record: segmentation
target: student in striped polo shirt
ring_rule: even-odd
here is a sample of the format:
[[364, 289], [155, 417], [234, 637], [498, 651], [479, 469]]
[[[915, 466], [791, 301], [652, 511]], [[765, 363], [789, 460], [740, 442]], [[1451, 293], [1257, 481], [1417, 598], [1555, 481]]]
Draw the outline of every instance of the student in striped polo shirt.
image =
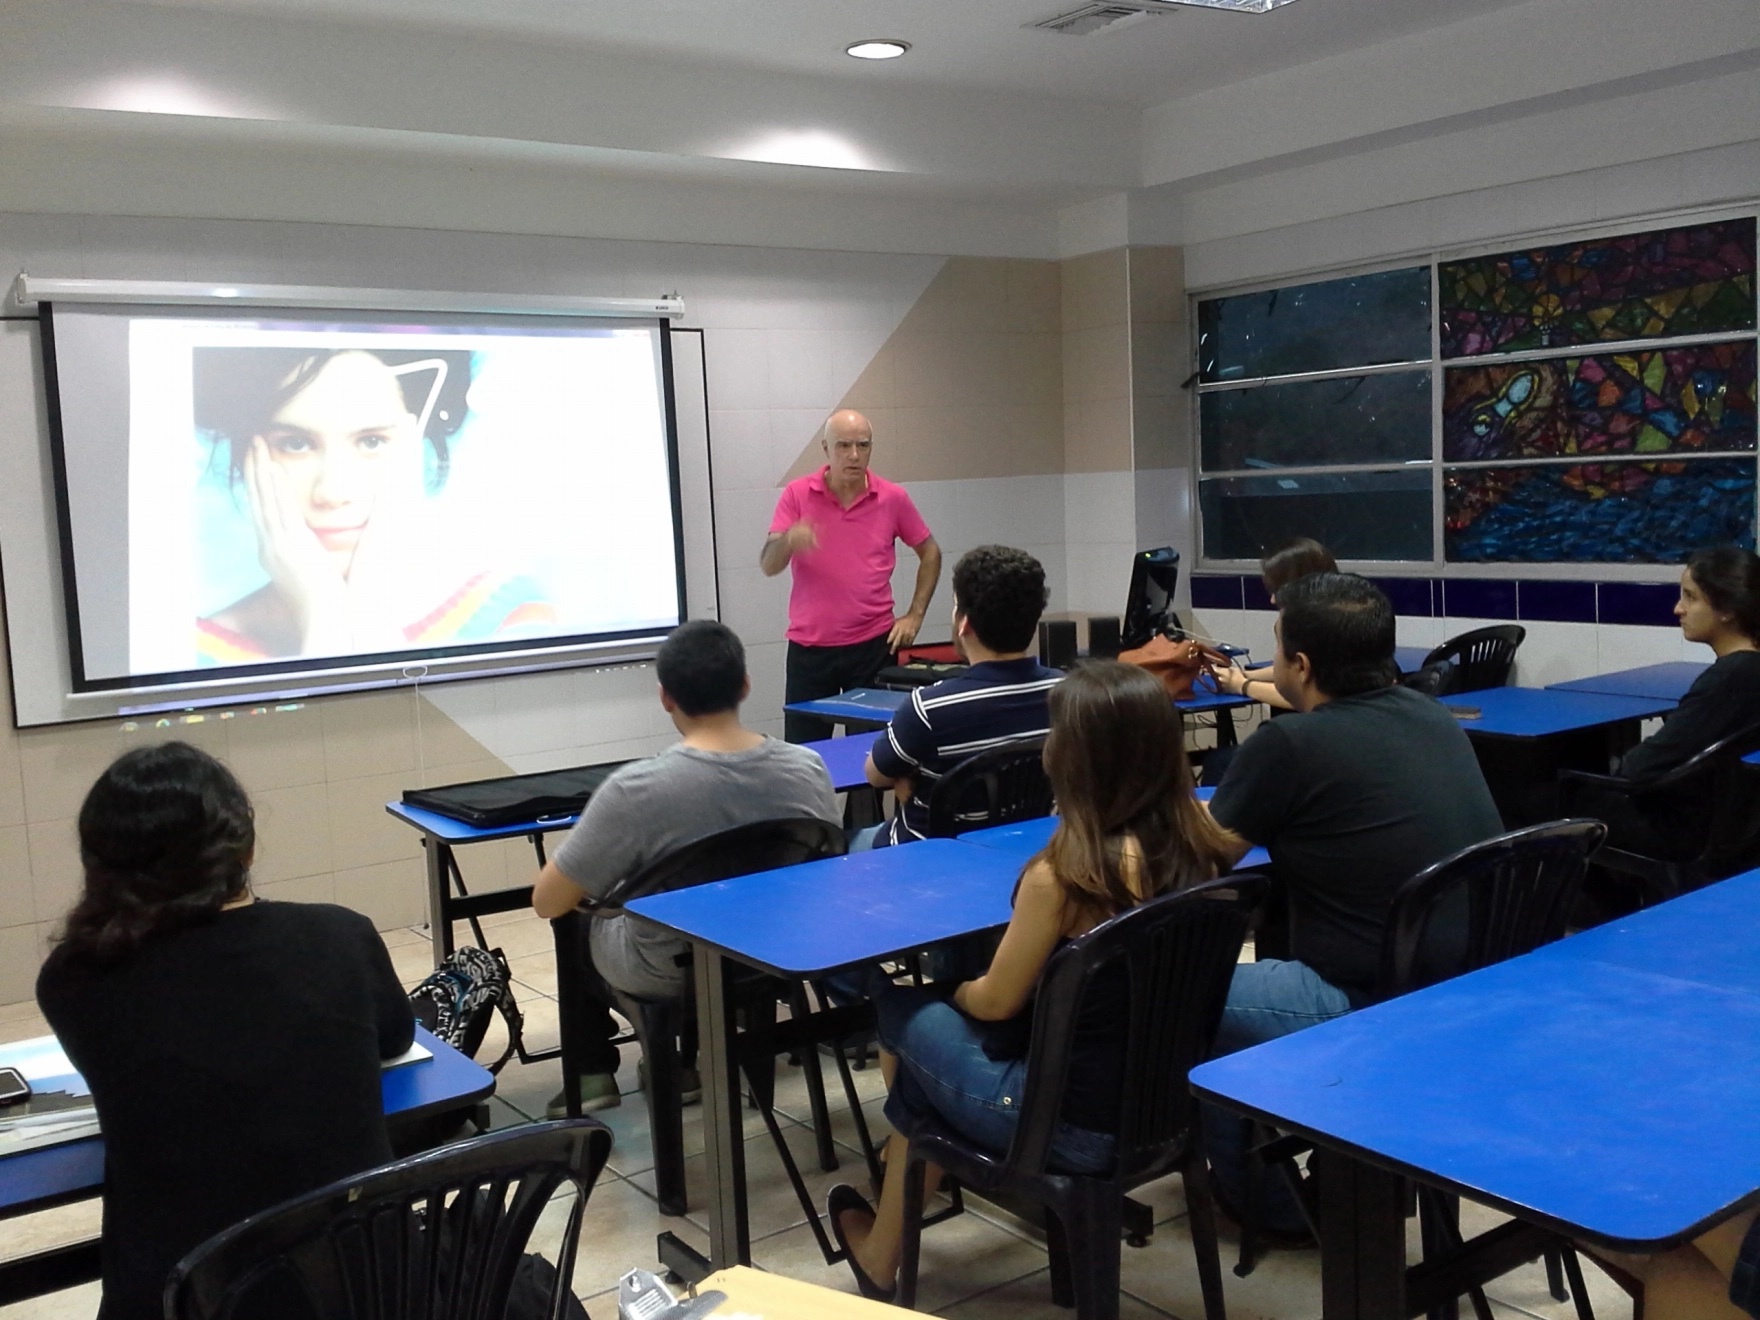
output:
[[1016, 741], [1044, 736], [1049, 729], [1048, 692], [1064, 676], [1027, 654], [1048, 598], [1042, 564], [1022, 550], [991, 544], [973, 549], [960, 558], [953, 571], [953, 628], [955, 645], [971, 666], [965, 673], [916, 691], [875, 741], [864, 768], [871, 785], [893, 789], [901, 806], [893, 820], [857, 834], [851, 850], [911, 842], [926, 836], [928, 825], [927, 797], [937, 781], [958, 763], [982, 751]]

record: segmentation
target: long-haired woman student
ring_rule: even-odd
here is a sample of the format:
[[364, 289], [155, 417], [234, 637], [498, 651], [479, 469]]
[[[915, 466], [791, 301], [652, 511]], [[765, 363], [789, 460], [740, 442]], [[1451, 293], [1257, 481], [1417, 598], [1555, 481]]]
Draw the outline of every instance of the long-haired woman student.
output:
[[300, 1193], [391, 1159], [383, 1114], [379, 1061], [407, 1050], [413, 1036], [413, 1016], [382, 942], [368, 918], [332, 905], [256, 901], [248, 879], [256, 840], [251, 803], [233, 775], [206, 753], [176, 742], [133, 750], [114, 762], [89, 791], [77, 821], [85, 887], [38, 979], [37, 999], [67, 1054], [91, 1088], [105, 1142], [101, 1320], [157, 1320], [166, 1274], [186, 1252], [234, 1222]]
[[[876, 976], [874, 992], [890, 1092], [885, 1112], [895, 1131], [889, 1143], [886, 1180], [877, 1212], [847, 1185], [832, 1189], [829, 1215], [864, 1293], [890, 1297], [900, 1258], [906, 1145], [921, 1119], [932, 1115], [999, 1154], [1010, 1145], [1026, 1080], [1024, 1057], [1030, 1036], [1028, 1014], [1041, 972], [1060, 945], [1149, 898], [1214, 878], [1239, 851], [1235, 837], [1215, 824], [1195, 801], [1179, 718], [1158, 680], [1139, 667], [1100, 661], [1077, 669], [1050, 693], [1051, 727], [1043, 758], [1056, 794], [1061, 819], [1046, 849], [1028, 862], [1018, 883], [1010, 922], [987, 972], [957, 986], [950, 1000], [937, 990], [896, 986]], [[1051, 1154], [1056, 1162], [1074, 1171], [1103, 1171], [1112, 1159], [1128, 1012], [1123, 973], [1089, 994]]]

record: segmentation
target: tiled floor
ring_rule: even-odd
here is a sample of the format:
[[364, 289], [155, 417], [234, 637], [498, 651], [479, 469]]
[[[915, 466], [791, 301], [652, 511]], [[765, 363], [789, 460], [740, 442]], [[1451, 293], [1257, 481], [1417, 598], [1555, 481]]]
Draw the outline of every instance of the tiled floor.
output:
[[[701, 1127], [694, 1109], [686, 1115], [687, 1184], [692, 1209], [684, 1219], [661, 1216], [652, 1196], [652, 1161], [645, 1107], [636, 1084], [636, 1050], [624, 1050], [621, 1107], [598, 1114], [615, 1132], [614, 1151], [584, 1216], [574, 1285], [597, 1320], [611, 1320], [615, 1280], [631, 1266], [653, 1266], [656, 1234], [669, 1228], [698, 1249], [707, 1249]], [[1070, 1314], [1051, 1303], [1043, 1237], [1014, 1217], [973, 1202], [973, 1210], [926, 1233], [919, 1307], [961, 1320], [1066, 1320]], [[759, 1267], [848, 1291], [854, 1286], [845, 1266], [827, 1267], [756, 1112], [746, 1122], [754, 1258]], [[1174, 1176], [1137, 1193], [1154, 1207], [1157, 1229], [1148, 1247], [1123, 1251], [1123, 1320], [1168, 1316], [1194, 1320], [1202, 1315], [1181, 1186]], [[1316, 1252], [1274, 1252], [1244, 1281], [1229, 1272], [1235, 1240], [1224, 1226], [1224, 1276], [1230, 1320], [1312, 1320], [1321, 1310]], [[555, 981], [548, 925], [523, 914], [508, 914], [485, 933], [510, 957], [530, 1048], [549, 1047], [556, 1039]], [[841, 1086], [830, 1086], [842, 1171], [826, 1174], [817, 1169], [800, 1070], [780, 1066], [776, 1099], [790, 1145], [817, 1199], [836, 1181], [866, 1182]], [[92, 1235], [98, 1228], [95, 1202], [0, 1223], [0, 1259]], [[561, 1083], [555, 1062], [525, 1066], [515, 1059], [502, 1071], [491, 1108], [497, 1128], [539, 1117]], [[1575, 1309], [1550, 1299], [1538, 1264], [1503, 1278], [1489, 1290], [1498, 1320], [1569, 1320]], [[95, 1284], [0, 1309], [0, 1320], [92, 1320], [99, 1303]], [[399, 975], [412, 986], [432, 967], [427, 931], [415, 928], [386, 936]], [[1586, 1262], [1595, 1314], [1608, 1320], [1631, 1316], [1630, 1300]], [[44, 1027], [31, 1004], [0, 1008], [0, 1042], [44, 1033]], [[855, 1075], [870, 1127], [884, 1131], [879, 1073], [872, 1068]], [[558, 1203], [540, 1225], [538, 1249], [552, 1255], [567, 1209]], [[1498, 1220], [1494, 1213], [1466, 1206], [1463, 1227], [1477, 1232]], [[504, 1042], [498, 1025], [484, 1044], [484, 1058]]]

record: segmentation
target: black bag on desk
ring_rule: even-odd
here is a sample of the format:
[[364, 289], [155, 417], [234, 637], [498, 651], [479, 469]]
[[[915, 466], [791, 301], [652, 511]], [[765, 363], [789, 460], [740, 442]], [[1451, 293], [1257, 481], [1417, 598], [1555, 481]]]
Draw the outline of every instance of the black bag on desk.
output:
[[593, 792], [625, 761], [599, 764], [422, 789], [404, 790], [402, 803], [483, 828], [535, 821], [547, 817], [566, 817], [578, 815]]

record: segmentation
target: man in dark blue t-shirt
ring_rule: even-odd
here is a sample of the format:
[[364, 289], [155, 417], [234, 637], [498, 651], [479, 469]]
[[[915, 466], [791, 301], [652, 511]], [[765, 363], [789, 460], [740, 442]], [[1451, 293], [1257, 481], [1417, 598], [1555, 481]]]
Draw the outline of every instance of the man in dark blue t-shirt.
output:
[[971, 666], [965, 673], [915, 691], [876, 740], [864, 767], [873, 786], [893, 789], [901, 806], [892, 820], [855, 836], [852, 850], [910, 842], [927, 836], [928, 797], [935, 784], [959, 762], [991, 748], [1046, 735], [1049, 727], [1048, 692], [1064, 675], [1043, 666], [1027, 653], [1048, 597], [1042, 565], [1025, 551], [989, 544], [972, 550], [960, 558], [952, 573], [954, 644]]

